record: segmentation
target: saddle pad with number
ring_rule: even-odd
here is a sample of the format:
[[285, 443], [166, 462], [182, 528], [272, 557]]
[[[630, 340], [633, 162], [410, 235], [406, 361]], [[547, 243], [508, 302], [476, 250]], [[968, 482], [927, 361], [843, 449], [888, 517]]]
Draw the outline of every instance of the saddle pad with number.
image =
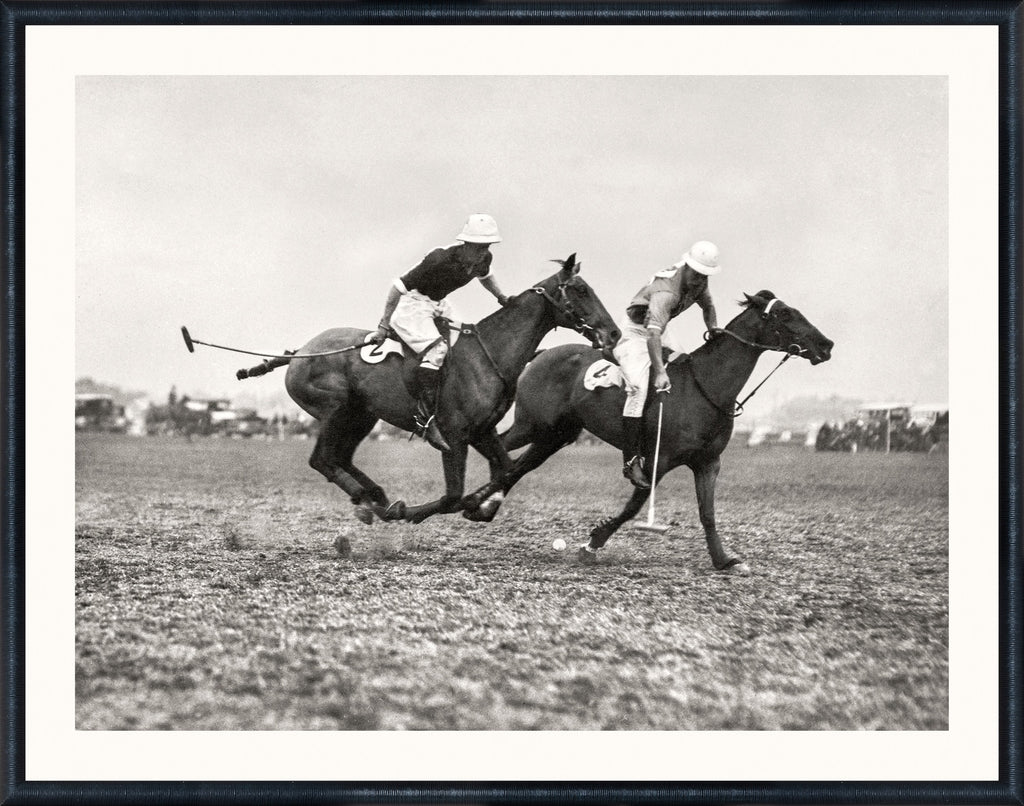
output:
[[[392, 337], [387, 339], [379, 345], [368, 344], [362, 347], [359, 352], [360, 357], [365, 363], [374, 364], [382, 362], [389, 354], [406, 355], [407, 349], [399, 339]], [[440, 317], [435, 320], [441, 334], [447, 333], [449, 346], [453, 346], [458, 339], [463, 327], [462, 323]]]
[[360, 358], [365, 362], [371, 364], [376, 364], [381, 362], [390, 354], [404, 355], [403, 347], [401, 343], [394, 339], [388, 338], [379, 345], [369, 344], [363, 346], [359, 352]]
[[584, 379], [584, 387], [588, 390], [593, 390], [597, 388], [622, 386], [622, 376], [621, 369], [614, 363], [606, 359], [600, 359], [588, 367]]

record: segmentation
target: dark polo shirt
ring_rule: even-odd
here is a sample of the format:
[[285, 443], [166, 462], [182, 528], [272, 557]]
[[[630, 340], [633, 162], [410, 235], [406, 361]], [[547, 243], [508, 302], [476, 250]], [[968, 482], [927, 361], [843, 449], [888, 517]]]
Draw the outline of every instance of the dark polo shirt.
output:
[[488, 251], [467, 250], [464, 243], [460, 242], [449, 246], [435, 249], [426, 255], [420, 263], [399, 278], [407, 290], [421, 293], [436, 301], [444, 299], [447, 295], [469, 283], [472, 279], [485, 277], [489, 274], [493, 255]]

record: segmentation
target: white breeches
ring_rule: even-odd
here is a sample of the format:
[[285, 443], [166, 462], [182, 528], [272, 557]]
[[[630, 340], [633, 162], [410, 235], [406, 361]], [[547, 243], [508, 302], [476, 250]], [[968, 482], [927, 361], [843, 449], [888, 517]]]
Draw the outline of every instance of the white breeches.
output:
[[452, 307], [446, 300], [436, 301], [415, 291], [411, 291], [402, 295], [390, 321], [390, 325], [402, 340], [416, 353], [421, 353], [421, 365], [428, 365], [438, 369], [442, 366], [448, 350], [448, 344], [442, 339], [433, 320], [438, 316], [454, 319], [455, 315]]
[[622, 371], [626, 395], [623, 416], [630, 417], [641, 417], [649, 389], [651, 362], [647, 342], [647, 329], [642, 325], [638, 325], [627, 319], [620, 326], [622, 336], [612, 352]]

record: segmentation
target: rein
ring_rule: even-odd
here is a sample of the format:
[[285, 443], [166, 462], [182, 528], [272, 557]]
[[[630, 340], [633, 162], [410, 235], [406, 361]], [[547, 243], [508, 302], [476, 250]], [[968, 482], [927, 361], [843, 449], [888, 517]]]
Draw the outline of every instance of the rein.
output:
[[693, 380], [698, 390], [708, 403], [723, 415], [735, 419], [743, 414], [744, 406], [778, 369], [787, 361], [794, 356], [805, 351], [796, 344], [790, 344], [788, 348], [783, 349], [781, 345], [783, 340], [780, 331], [775, 331], [779, 338], [777, 345], [769, 345], [756, 342], [746, 339], [724, 328], [717, 328], [713, 330], [709, 329], [704, 335], [704, 340], [709, 341], [714, 334], [726, 334], [746, 345], [762, 350], [786, 353], [778, 364], [765, 377], [743, 400], [734, 402], [732, 411], [727, 411], [713, 401], [698, 379], [696, 373], [692, 373]]

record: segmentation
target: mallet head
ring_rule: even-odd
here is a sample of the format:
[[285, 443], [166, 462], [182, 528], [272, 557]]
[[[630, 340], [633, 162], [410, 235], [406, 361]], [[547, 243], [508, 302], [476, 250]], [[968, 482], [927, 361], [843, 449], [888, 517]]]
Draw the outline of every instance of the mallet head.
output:
[[186, 326], [182, 326], [181, 329], [182, 335], [185, 342], [187, 348], [190, 353], [194, 353], [194, 345], [191, 337], [188, 331]]
[[639, 531], [654, 533], [659, 534], [664, 534], [669, 531], [670, 526], [666, 524], [652, 523], [643, 523], [641, 524], [634, 524], [632, 527]]

